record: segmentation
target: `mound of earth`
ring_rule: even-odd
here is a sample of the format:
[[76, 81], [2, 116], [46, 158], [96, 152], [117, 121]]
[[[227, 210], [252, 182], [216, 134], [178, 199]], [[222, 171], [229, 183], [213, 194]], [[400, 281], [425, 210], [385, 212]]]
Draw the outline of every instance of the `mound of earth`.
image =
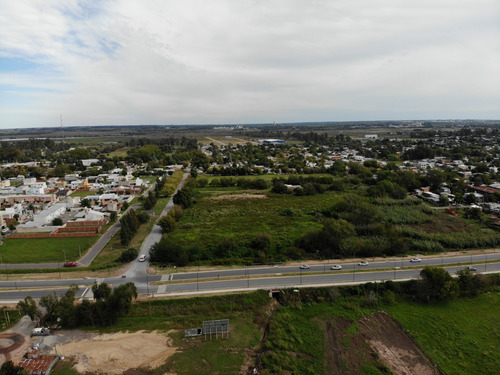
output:
[[358, 321], [353, 330], [352, 323], [339, 317], [327, 322], [327, 345], [326, 372], [332, 374], [360, 374], [363, 366], [367, 364], [378, 367], [382, 370], [386, 367], [396, 375], [444, 375], [437, 365], [430, 359], [403, 328], [388, 314], [384, 312], [377, 312]]

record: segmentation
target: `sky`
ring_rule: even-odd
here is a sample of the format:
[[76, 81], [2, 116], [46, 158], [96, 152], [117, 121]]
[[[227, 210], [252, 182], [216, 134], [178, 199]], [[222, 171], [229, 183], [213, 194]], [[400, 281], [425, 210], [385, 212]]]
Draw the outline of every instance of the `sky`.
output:
[[500, 119], [500, 0], [261, 0], [21, 0], [0, 0], [0, 128], [51, 127], [60, 125], [62, 115], [64, 126], [165, 124], [225, 124], [428, 119]]

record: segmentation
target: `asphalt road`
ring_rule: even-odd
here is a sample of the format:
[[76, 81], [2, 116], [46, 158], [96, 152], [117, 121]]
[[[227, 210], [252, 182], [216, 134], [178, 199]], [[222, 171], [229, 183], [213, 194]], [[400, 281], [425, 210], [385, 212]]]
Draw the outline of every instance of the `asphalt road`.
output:
[[[139, 253], [138, 258], [142, 255], [146, 255], [147, 259], [149, 258], [149, 251], [152, 246], [156, 243], [160, 241], [162, 237], [162, 233], [160, 225], [155, 224], [152, 229], [152, 230], [142, 243]], [[146, 273], [149, 262], [147, 261], [143, 262], [135, 261], [131, 263], [129, 268], [125, 274], [126, 278], [131, 279], [143, 277], [148, 274]], [[173, 197], [177, 191], [183, 187], [188, 176], [190, 172], [186, 171], [183, 176], [177, 188], [171, 198], [158, 218], [157, 221], [162, 217], [166, 215], [174, 206]]]
[[[89, 289], [95, 282], [99, 283], [103, 282], [108, 283], [114, 287], [127, 282], [134, 282], [140, 294], [157, 295], [169, 295], [183, 293], [201, 293], [209, 291], [226, 291], [233, 290], [281, 288], [351, 284], [373, 281], [396, 280], [403, 280], [418, 277], [421, 267], [409, 268], [394, 267], [394, 263], [392, 268], [386, 269], [353, 268], [340, 271], [327, 270], [324, 274], [322, 265], [316, 270], [312, 267], [308, 270], [297, 271], [299, 267], [294, 267], [294, 273], [286, 275], [275, 273], [261, 274], [261, 277], [255, 277], [254, 271], [258, 272], [263, 269], [246, 269], [232, 270], [248, 276], [235, 279], [225, 279], [221, 276], [215, 275], [202, 279], [200, 273], [194, 272], [186, 282], [172, 281], [171, 275], [155, 276], [144, 275], [132, 277], [117, 277], [97, 279], [72, 279], [29, 281], [17, 281], [13, 280], [0, 282], [0, 300], [15, 302], [24, 298], [29, 295], [36, 299], [53, 291], [59, 295], [65, 292], [71, 284], [77, 284], [80, 288], [76, 296], [88, 295]], [[478, 272], [495, 273], [500, 272], [500, 263], [475, 264]], [[449, 273], [454, 274], [464, 265], [444, 267]], [[161, 285], [152, 285], [153, 281], [167, 281]], [[455, 261], [455, 258], [447, 258], [448, 261]]]
[[358, 270], [368, 270], [393, 268], [398, 267], [402, 269], [410, 267], [439, 266], [457, 264], [469, 264], [496, 260], [500, 260], [500, 252], [496, 253], [448, 257], [422, 258], [422, 262], [416, 263], [410, 262], [411, 257], [405, 258], [397, 258], [376, 262], [367, 261], [370, 263], [366, 266], [359, 266], [358, 263], [337, 263], [333, 260], [327, 264], [311, 265], [309, 270], [302, 270], [297, 266], [278, 266], [256, 267], [249, 267], [245, 269], [237, 269], [183, 273], [176, 273], [172, 275], [174, 281], [210, 278], [235, 277], [245, 277], [249, 276], [294, 273], [302, 272], [304, 274], [312, 272], [323, 272], [330, 271], [330, 267], [335, 264], [342, 264], [343, 271]]

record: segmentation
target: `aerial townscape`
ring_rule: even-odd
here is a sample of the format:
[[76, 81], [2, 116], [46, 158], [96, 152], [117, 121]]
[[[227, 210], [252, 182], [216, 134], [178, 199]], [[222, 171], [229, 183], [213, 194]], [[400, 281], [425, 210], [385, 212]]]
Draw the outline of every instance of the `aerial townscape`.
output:
[[468, 374], [481, 363], [480, 373], [493, 373], [499, 356], [489, 349], [498, 341], [498, 333], [491, 326], [498, 315], [500, 240], [500, 130], [498, 121], [391, 121], [294, 124], [253, 124], [234, 126], [127, 126], [51, 129], [1, 130], [0, 196], [2, 233], [0, 276], [5, 364], [33, 373], [123, 373], [130, 370], [139, 373], [307, 373], [344, 373], [346, 366], [354, 373], [454, 373], [463, 366]]
[[258, 375], [498, 375], [500, 371], [500, 133], [500, 0], [367, 1], [213, 0], [153, 1], [109, 0], [0, 1], [0, 375]]

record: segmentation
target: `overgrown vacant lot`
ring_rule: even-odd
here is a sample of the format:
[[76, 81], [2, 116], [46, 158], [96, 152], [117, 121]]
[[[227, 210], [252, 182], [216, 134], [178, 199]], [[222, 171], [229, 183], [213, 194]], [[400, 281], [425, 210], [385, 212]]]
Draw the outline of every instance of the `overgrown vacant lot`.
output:
[[[498, 290], [474, 298], [453, 300], [447, 303], [435, 304], [422, 304], [403, 302], [387, 305], [382, 303], [366, 307], [366, 297], [334, 297], [335, 301], [314, 303], [293, 303], [286, 307], [281, 307], [273, 314], [263, 359], [267, 373], [322, 374], [326, 373], [351, 374], [386, 374], [388, 369], [395, 373], [406, 367], [406, 373], [420, 373], [414, 369], [424, 365], [435, 372], [421, 372], [432, 374], [439, 373], [432, 361], [447, 374], [496, 374], [500, 360], [500, 331], [497, 327], [500, 301], [500, 294]], [[387, 312], [403, 327], [404, 331], [394, 324], [391, 317], [379, 311]], [[420, 349], [414, 346], [406, 331], [415, 339]], [[422, 349], [432, 360], [418, 354]]]
[[[169, 235], [173, 242], [186, 249], [191, 249], [190, 254], [201, 254], [199, 259], [206, 259], [203, 254], [209, 254], [207, 258], [239, 258], [243, 256], [251, 256], [257, 258], [256, 253], [247, 250], [254, 239], [261, 234], [266, 234], [270, 240], [270, 247], [266, 249], [266, 255], [276, 261], [298, 254], [293, 249], [297, 244], [297, 240], [304, 236], [309, 230], [322, 228], [323, 212], [333, 205], [342, 197], [348, 194], [357, 196], [380, 214], [373, 224], [385, 222], [393, 226], [398, 233], [407, 239], [409, 246], [408, 251], [415, 253], [426, 253], [454, 249], [476, 248], [494, 246], [500, 242], [500, 233], [488, 228], [481, 221], [465, 219], [461, 216], [457, 217], [447, 214], [443, 209], [433, 209], [419, 200], [408, 198], [404, 200], [386, 199], [371, 200], [363, 197], [366, 188], [362, 186], [350, 185], [344, 192], [330, 191], [310, 196], [297, 196], [293, 194], [274, 194], [267, 190], [247, 190], [236, 187], [213, 187], [209, 185], [204, 188], [195, 188], [196, 203], [190, 208], [186, 210], [175, 231]], [[367, 235], [362, 233], [357, 235], [360, 242], [377, 243], [384, 240], [380, 235]], [[350, 256], [355, 256], [355, 247]], [[196, 255], [190, 259], [196, 259]]]

